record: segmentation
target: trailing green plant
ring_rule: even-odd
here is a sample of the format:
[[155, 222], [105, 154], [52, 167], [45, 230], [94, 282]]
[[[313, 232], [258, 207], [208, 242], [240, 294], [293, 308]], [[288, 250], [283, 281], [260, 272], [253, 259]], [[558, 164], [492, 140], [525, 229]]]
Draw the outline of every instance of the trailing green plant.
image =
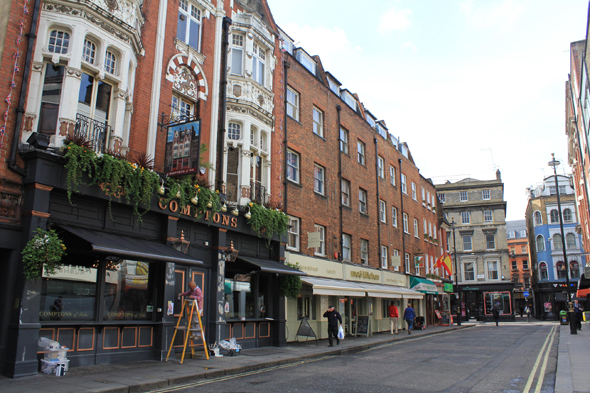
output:
[[65, 166], [67, 173], [67, 190], [68, 200], [72, 203], [71, 198], [72, 192], [78, 192], [78, 188], [82, 181], [83, 174], [86, 173], [91, 178], [97, 173], [97, 158], [95, 152], [90, 148], [83, 145], [78, 145], [74, 143], [69, 143], [65, 149], [64, 156], [67, 162]]
[[288, 216], [278, 209], [267, 208], [256, 203], [249, 202], [251, 217], [247, 222], [259, 237], [266, 236], [269, 244], [273, 235], [277, 234], [280, 235], [286, 234], [288, 230], [289, 222]]
[[[296, 299], [300, 292], [302, 286], [302, 282], [300, 276], [296, 275], [279, 275], [279, 290], [281, 295], [294, 299]], [[287, 262], [286, 265], [301, 271], [299, 263], [292, 264]]]
[[67, 249], [56, 232], [52, 230], [47, 231], [37, 228], [36, 233], [27, 243], [22, 252], [24, 265], [23, 269], [23, 273], [27, 279], [32, 280], [41, 277], [44, 268], [48, 275], [56, 274], [58, 269], [62, 266], [61, 260], [63, 256], [67, 255], [65, 251]]

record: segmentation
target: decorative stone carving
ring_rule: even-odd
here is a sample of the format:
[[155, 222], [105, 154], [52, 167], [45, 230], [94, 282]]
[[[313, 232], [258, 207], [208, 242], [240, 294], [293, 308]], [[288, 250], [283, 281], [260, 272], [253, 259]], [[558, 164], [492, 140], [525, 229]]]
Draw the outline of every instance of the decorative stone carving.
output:
[[23, 199], [22, 195], [23, 191], [20, 185], [6, 180], [2, 181], [0, 179], [0, 221], [15, 223], [20, 222], [21, 216], [21, 207]]
[[60, 119], [59, 131], [59, 135], [63, 137], [68, 136], [73, 136], [75, 130], [76, 122], [72, 120], [66, 119]]
[[236, 112], [236, 113], [245, 114], [249, 115], [259, 120], [270, 127], [272, 127], [272, 123], [273, 123], [271, 118], [263, 115], [254, 110], [244, 107], [237, 105], [227, 105], [226, 108], [227, 111]]
[[185, 66], [179, 66], [176, 70], [173, 76], [173, 88], [183, 94], [196, 100], [198, 99], [198, 85], [196, 80], [192, 72]]
[[250, 81], [242, 80], [230, 80], [227, 89], [228, 99], [234, 98], [242, 101], [249, 101], [257, 107], [259, 107], [270, 115], [272, 113], [274, 108], [272, 95], [259, 87]]
[[36, 116], [37, 115], [28, 113], [24, 115], [24, 120], [22, 124], [22, 132], [32, 132], [32, 127]]

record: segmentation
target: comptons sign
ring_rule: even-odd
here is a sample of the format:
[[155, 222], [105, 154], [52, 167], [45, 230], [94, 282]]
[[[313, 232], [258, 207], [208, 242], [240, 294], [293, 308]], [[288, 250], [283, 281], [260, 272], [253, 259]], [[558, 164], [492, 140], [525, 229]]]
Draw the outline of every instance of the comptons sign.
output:
[[[168, 203], [166, 203], [164, 198], [161, 198], [158, 204], [160, 209], [164, 210], [169, 209], [173, 213], [177, 213], [188, 216], [192, 216], [197, 217], [202, 213], [198, 211], [196, 207], [193, 207], [187, 204], [182, 210], [176, 200], [172, 200]], [[217, 212], [213, 214], [207, 210], [204, 214], [202, 218], [206, 221], [213, 221], [214, 223], [226, 226], [229, 226], [233, 228], [237, 227], [238, 222], [237, 217], [232, 217]]]

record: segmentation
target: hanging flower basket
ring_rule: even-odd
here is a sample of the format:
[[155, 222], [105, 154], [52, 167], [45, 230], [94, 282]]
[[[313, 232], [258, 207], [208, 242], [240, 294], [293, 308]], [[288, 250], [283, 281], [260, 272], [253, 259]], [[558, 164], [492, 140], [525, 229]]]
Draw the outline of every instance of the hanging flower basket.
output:
[[46, 231], [38, 228], [34, 237], [29, 240], [22, 252], [24, 265], [23, 269], [23, 273], [27, 279], [32, 280], [41, 277], [43, 269], [50, 275], [56, 274], [58, 269], [62, 267], [61, 258], [66, 255], [66, 248], [62, 241], [54, 230]]

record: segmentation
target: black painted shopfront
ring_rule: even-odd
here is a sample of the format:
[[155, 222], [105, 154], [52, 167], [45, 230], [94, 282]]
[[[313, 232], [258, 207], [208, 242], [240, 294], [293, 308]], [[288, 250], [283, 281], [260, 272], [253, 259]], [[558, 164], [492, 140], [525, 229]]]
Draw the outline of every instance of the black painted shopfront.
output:
[[[535, 292], [535, 306], [537, 319], [559, 321], [559, 312], [563, 310], [567, 310], [566, 299], [568, 298], [563, 294], [568, 288], [566, 282], [555, 282], [551, 283], [538, 283]], [[577, 290], [578, 282], [570, 282], [569, 292], [575, 296]]]
[[495, 305], [499, 308], [500, 314], [500, 321], [515, 321], [515, 316], [512, 303], [513, 293], [513, 285], [511, 281], [510, 283], [471, 285], [460, 286], [463, 311], [462, 312], [462, 320], [473, 318], [479, 321], [485, 321], [489, 322], [493, 320], [492, 309]]
[[[260, 346], [285, 344], [285, 319], [284, 300], [279, 294], [277, 274], [300, 274], [283, 264], [283, 249], [276, 239], [268, 245], [266, 239], [259, 238], [246, 223], [242, 213], [238, 216], [222, 213], [195, 219], [191, 208], [179, 213], [178, 203], [166, 203], [153, 196], [151, 209], [140, 218], [133, 214], [133, 208], [113, 197], [109, 205], [109, 198], [99, 186], [80, 186], [80, 193], [74, 193], [69, 202], [66, 190], [66, 174], [61, 156], [48, 152], [32, 152], [25, 154], [27, 173], [22, 232], [19, 242], [24, 245], [37, 227], [56, 229], [67, 248], [67, 256], [62, 259], [64, 266], [54, 275], [31, 281], [25, 280], [19, 260], [12, 255], [5, 270], [14, 284], [12, 298], [4, 291], [0, 300], [15, 306], [3, 312], [10, 317], [1, 322], [2, 360], [2, 374], [14, 377], [36, 374], [42, 353], [37, 346], [38, 337], [48, 337], [69, 348], [70, 367], [150, 359], [165, 359], [181, 304], [179, 293], [187, 290], [189, 281], [195, 281], [204, 292], [204, 320], [208, 344], [235, 336], [244, 348]], [[225, 251], [232, 243], [239, 252], [239, 258], [233, 262], [227, 261]], [[176, 250], [182, 233], [186, 241], [186, 249]], [[177, 353], [181, 346], [176, 341]]]

